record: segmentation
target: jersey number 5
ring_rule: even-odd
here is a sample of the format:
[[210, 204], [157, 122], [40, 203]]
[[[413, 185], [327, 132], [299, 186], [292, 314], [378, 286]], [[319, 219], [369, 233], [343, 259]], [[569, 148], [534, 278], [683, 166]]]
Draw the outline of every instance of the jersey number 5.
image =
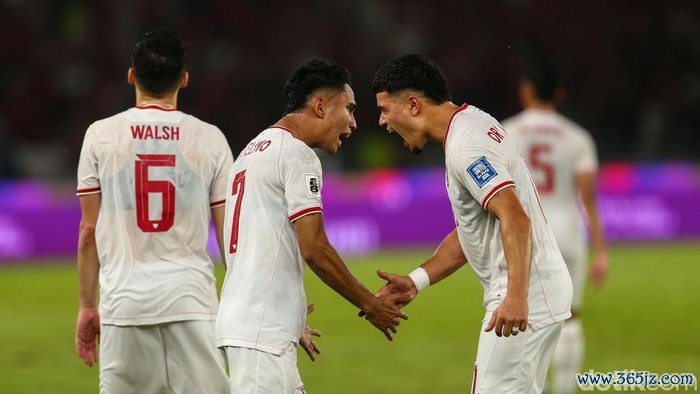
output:
[[551, 146], [546, 144], [535, 144], [530, 147], [529, 155], [530, 167], [532, 170], [537, 171], [543, 175], [539, 182], [536, 183], [536, 187], [540, 194], [548, 194], [552, 192], [554, 188], [554, 168], [550, 162], [544, 156], [548, 154], [551, 150]]
[[242, 202], [245, 189], [245, 169], [235, 175], [232, 186], [232, 196], [237, 196], [231, 228], [231, 235], [229, 247], [229, 253], [231, 254], [236, 253], [238, 245], [239, 223], [241, 207]]
[[[135, 181], [137, 225], [142, 231], [147, 233], [168, 231], [174, 225], [175, 201], [175, 187], [171, 182], [163, 180], [149, 180], [149, 167], [175, 167], [176, 155], [156, 154], [136, 154], [139, 159], [135, 163]], [[151, 220], [149, 212], [150, 206], [149, 197], [151, 193], [157, 194], [161, 194], [162, 204], [162, 215], [160, 220]]]

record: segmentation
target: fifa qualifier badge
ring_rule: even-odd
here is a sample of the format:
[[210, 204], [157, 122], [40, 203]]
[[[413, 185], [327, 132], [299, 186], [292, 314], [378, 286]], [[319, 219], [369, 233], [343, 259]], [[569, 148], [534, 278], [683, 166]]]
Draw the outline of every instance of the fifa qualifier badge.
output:
[[498, 174], [485, 157], [482, 156], [472, 164], [468, 167], [467, 171], [472, 178], [477, 184], [481, 188], [490, 180], [497, 176]]

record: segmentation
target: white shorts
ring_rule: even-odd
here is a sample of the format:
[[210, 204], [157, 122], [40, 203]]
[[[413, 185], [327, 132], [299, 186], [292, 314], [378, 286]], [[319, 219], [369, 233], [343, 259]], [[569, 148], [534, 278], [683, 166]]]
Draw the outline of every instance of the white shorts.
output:
[[228, 359], [230, 374], [230, 393], [235, 394], [247, 394], [251, 393], [264, 394], [268, 393], [281, 394], [295, 394], [306, 393], [297, 368], [297, 351], [295, 344], [290, 344], [280, 356], [258, 350], [240, 347], [224, 347]]
[[514, 393], [518, 394], [531, 393], [541, 393], [544, 387], [547, 370], [553, 354], [554, 349], [562, 330], [563, 322], [559, 322], [534, 330], [530, 327], [516, 336], [504, 337], [497, 337], [494, 330], [487, 333], [484, 329], [492, 317], [489, 311], [482, 323], [476, 362], [474, 369], [471, 393], [491, 394], [496, 393]]
[[101, 325], [100, 358], [100, 393], [228, 393], [228, 385], [223, 356], [214, 344], [214, 321], [183, 321], [147, 326], [123, 326]]
[[586, 275], [587, 257], [586, 259], [587, 252], [586, 248], [578, 243], [573, 242], [567, 245], [563, 243], [559, 246], [566, 265], [570, 274], [573, 286], [573, 291], [572, 310], [578, 311], [582, 304], [583, 295], [585, 284]]

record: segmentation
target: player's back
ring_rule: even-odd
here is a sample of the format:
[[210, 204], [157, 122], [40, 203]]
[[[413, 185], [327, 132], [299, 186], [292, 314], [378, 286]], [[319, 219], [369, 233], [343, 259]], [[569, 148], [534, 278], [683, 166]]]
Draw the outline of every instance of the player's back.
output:
[[221, 306], [216, 329], [217, 345], [246, 347], [279, 354], [292, 342], [297, 342], [304, 326], [306, 301], [303, 285], [304, 261], [301, 254], [293, 221], [307, 214], [322, 212], [320, 197], [321, 175], [320, 162], [313, 150], [286, 130], [278, 127], [272, 127], [263, 131], [245, 147], [234, 163], [227, 195], [226, 216], [224, 230], [228, 269], [221, 296]]
[[106, 324], [153, 324], [177, 320], [213, 320], [217, 311], [213, 264], [206, 251], [210, 218], [210, 207], [224, 203], [227, 170], [233, 161], [225, 137], [217, 128], [182, 112], [153, 106], [134, 108], [94, 123], [86, 132], [79, 168], [78, 195], [101, 192], [101, 203], [96, 232], [96, 239], [100, 263], [101, 319]]
[[553, 230], [558, 242], [581, 242], [583, 235], [578, 206], [578, 187], [575, 179], [578, 174], [597, 170], [597, 162], [593, 140], [583, 128], [554, 111], [528, 109], [513, 117], [504, 121], [503, 126], [514, 138], [526, 160], [540, 195], [542, 204], [549, 224]]

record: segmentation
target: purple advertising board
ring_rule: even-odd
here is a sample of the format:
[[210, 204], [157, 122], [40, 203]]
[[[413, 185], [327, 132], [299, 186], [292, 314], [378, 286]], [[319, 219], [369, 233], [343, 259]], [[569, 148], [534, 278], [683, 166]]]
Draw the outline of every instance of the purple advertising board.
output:
[[[354, 175], [325, 175], [323, 184], [324, 218], [331, 242], [344, 254], [361, 254], [388, 247], [393, 248], [434, 246], [455, 226], [444, 184], [444, 168], [433, 169], [377, 171]], [[610, 163], [602, 167], [599, 178], [599, 201], [607, 235], [611, 242], [637, 242], [700, 239], [700, 173], [694, 163], [679, 162], [675, 163]], [[74, 194], [73, 185], [51, 183], [40, 181], [16, 181], [0, 183], [0, 261], [8, 261], [70, 257], [75, 255], [80, 214], [78, 201]], [[215, 254], [214, 237], [210, 237], [210, 250]]]

